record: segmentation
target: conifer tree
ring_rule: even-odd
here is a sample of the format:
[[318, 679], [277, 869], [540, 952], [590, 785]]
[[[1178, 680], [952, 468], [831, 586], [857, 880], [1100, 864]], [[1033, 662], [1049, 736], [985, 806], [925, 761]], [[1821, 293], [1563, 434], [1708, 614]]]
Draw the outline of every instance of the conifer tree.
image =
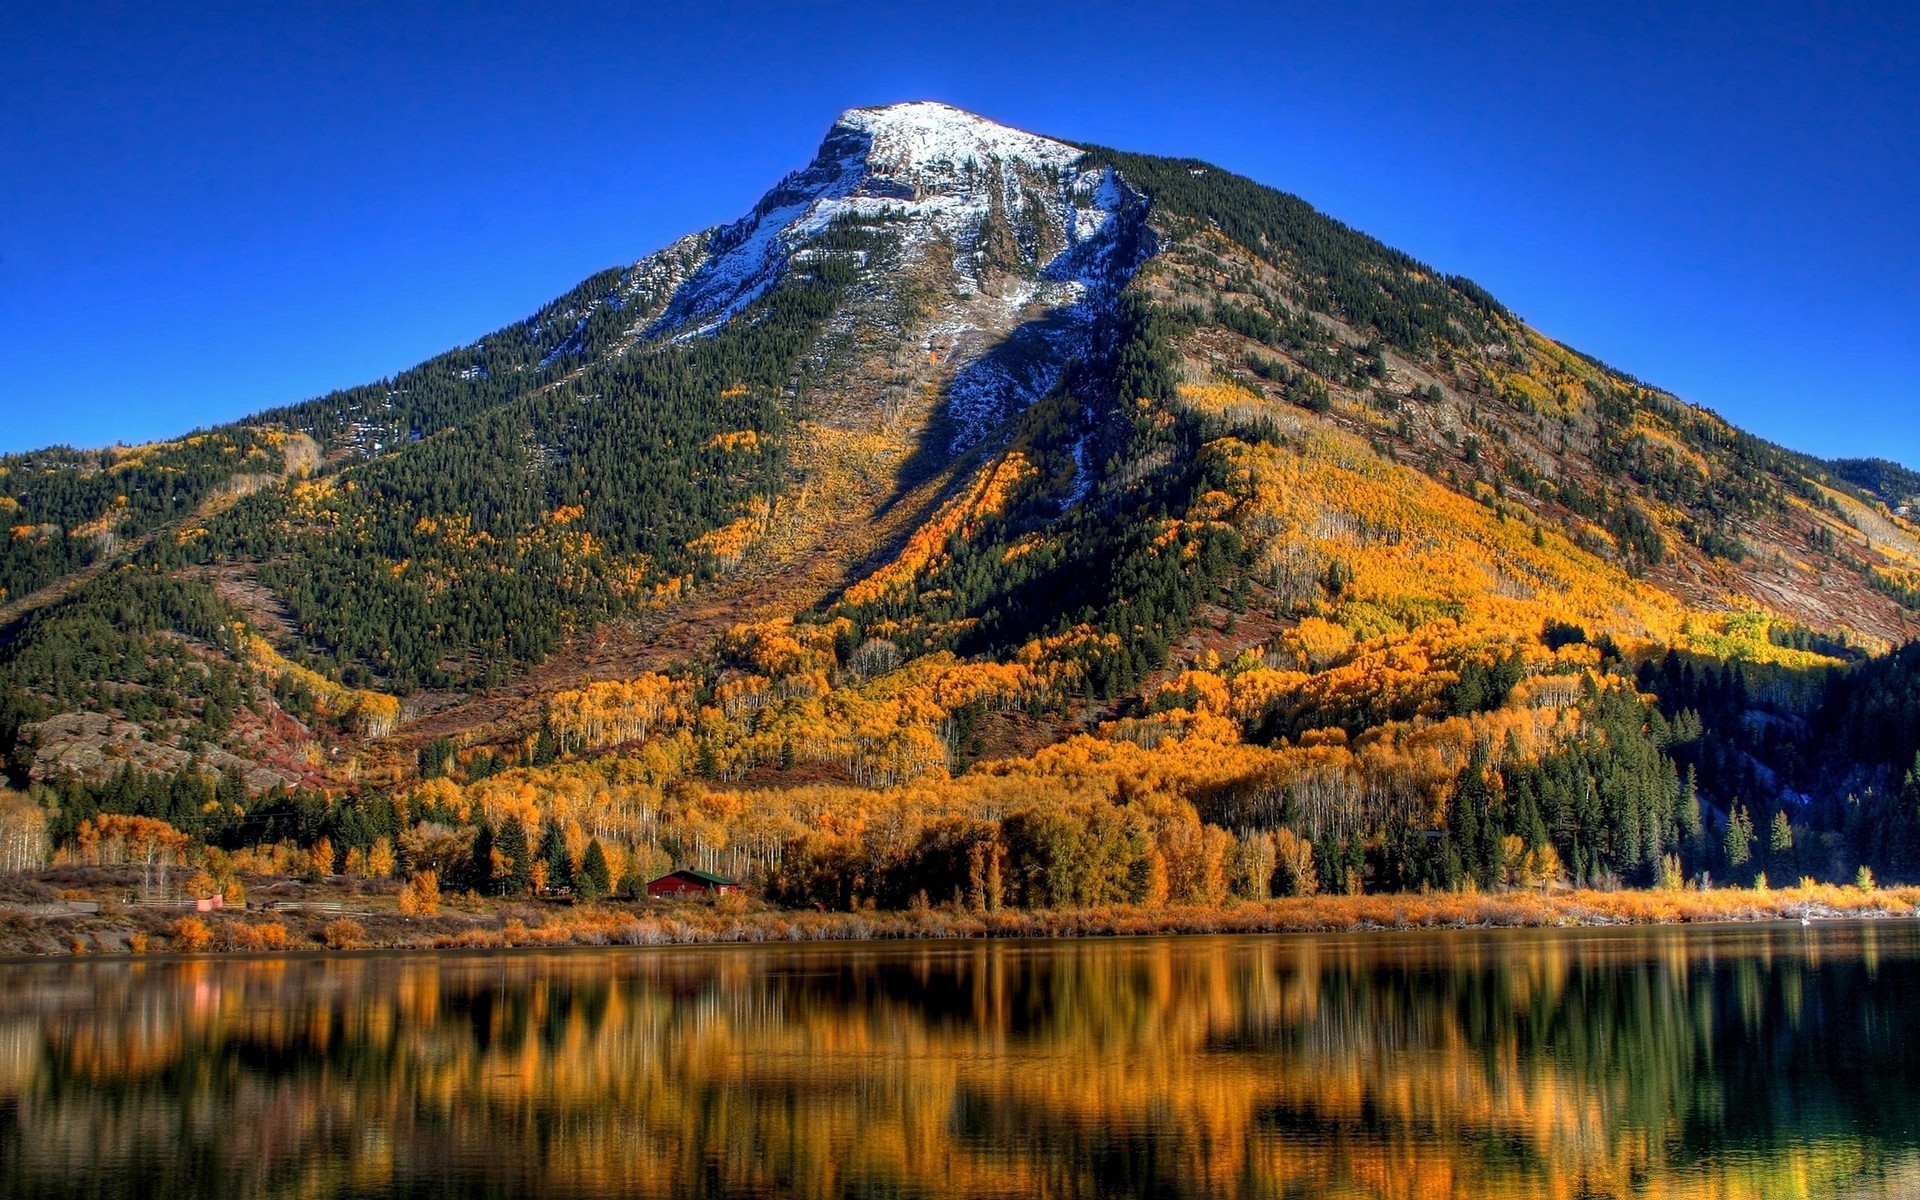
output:
[[501, 895], [525, 895], [531, 887], [532, 875], [532, 858], [524, 825], [517, 816], [509, 816], [495, 837], [495, 849], [507, 861], [503, 875], [495, 880]]
[[493, 858], [496, 845], [494, 829], [482, 820], [478, 825], [469, 860], [462, 877], [463, 884], [473, 891], [485, 895], [494, 893], [496, 889]]
[[1737, 869], [1750, 861], [1755, 838], [1751, 821], [1744, 806], [1736, 806], [1729, 815], [1723, 837], [1723, 847], [1729, 869]]
[[645, 898], [647, 881], [636, 857], [629, 865], [619, 884], [619, 894], [625, 898], [637, 900]]
[[575, 883], [575, 871], [567, 847], [564, 834], [557, 822], [549, 820], [545, 824], [539, 856], [547, 865], [547, 887], [554, 891], [571, 891]]
[[576, 890], [582, 898], [590, 901], [600, 899], [608, 893], [611, 885], [610, 870], [604, 851], [599, 840], [595, 838], [588, 843], [576, 883]]

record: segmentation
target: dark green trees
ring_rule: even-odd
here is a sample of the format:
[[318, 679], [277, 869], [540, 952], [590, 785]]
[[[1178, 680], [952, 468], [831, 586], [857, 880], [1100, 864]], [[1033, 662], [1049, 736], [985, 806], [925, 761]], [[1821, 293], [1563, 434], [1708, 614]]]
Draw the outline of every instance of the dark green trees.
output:
[[575, 872], [563, 832], [557, 822], [547, 821], [544, 826], [539, 853], [539, 858], [546, 866], [546, 886], [548, 890], [558, 892], [571, 891], [575, 884]]
[[532, 887], [532, 857], [525, 827], [517, 816], [510, 816], [501, 826], [494, 839], [494, 849], [501, 859], [500, 870], [493, 876], [498, 895], [525, 895]]
[[610, 868], [600, 841], [596, 838], [589, 840], [575, 884], [575, 890], [582, 899], [590, 901], [601, 899], [608, 894], [611, 888]]

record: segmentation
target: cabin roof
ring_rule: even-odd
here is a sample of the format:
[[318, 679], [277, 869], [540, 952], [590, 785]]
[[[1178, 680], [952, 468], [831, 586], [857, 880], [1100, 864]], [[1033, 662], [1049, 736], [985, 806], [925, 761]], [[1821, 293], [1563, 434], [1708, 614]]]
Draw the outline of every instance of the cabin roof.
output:
[[673, 877], [687, 877], [701, 881], [714, 886], [724, 886], [739, 887], [737, 881], [712, 873], [695, 869], [685, 868], [672, 871], [652, 881], [656, 883]]

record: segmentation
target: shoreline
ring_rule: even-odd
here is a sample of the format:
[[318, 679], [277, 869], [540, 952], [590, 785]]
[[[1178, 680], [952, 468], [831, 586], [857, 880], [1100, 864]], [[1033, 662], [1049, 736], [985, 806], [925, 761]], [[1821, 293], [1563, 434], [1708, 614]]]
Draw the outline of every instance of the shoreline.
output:
[[706, 946], [1025, 938], [1103, 938], [1169, 935], [1388, 932], [1514, 928], [1580, 928], [1920, 917], [1920, 886], [1863, 889], [1822, 883], [1811, 888], [1520, 892], [1322, 896], [1239, 902], [1223, 906], [1144, 909], [1122, 906], [1083, 909], [971, 913], [945, 908], [898, 912], [821, 913], [691, 901], [577, 905], [506, 902], [451, 906], [432, 916], [408, 916], [386, 908], [355, 912], [257, 909], [180, 913], [126, 907], [93, 914], [28, 915], [0, 907], [0, 961], [45, 961], [76, 958], [147, 960], [228, 954], [273, 957], [343, 955], [367, 951], [419, 952], [609, 946]]

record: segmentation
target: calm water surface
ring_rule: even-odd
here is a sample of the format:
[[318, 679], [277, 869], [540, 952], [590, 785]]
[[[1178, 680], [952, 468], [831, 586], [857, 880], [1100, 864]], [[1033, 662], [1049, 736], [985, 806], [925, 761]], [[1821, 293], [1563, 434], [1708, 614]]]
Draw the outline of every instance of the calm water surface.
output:
[[0, 964], [0, 1197], [268, 1196], [1258, 1196], [1267, 1197], [1920, 1196], [1920, 921], [1796, 926], [648, 950], [281, 960]]

